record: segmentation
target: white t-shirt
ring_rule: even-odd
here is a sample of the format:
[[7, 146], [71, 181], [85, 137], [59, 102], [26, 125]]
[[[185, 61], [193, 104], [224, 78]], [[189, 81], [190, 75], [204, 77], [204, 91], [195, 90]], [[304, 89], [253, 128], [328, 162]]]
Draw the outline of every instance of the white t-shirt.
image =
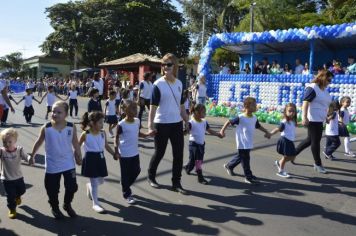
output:
[[138, 144], [139, 133], [140, 121], [138, 118], [134, 118], [134, 122], [133, 123], [129, 123], [124, 119], [119, 122], [118, 130], [119, 134], [120, 144], [118, 150], [122, 158], [126, 158], [133, 157], [139, 155]]
[[87, 152], [104, 152], [105, 142], [105, 136], [103, 131], [96, 135], [94, 135], [88, 131], [87, 131], [85, 135], [85, 142], [83, 143], [84, 151]]
[[207, 129], [209, 129], [209, 125], [207, 121], [204, 119], [200, 122], [197, 121], [193, 118], [189, 121], [190, 131], [189, 141], [192, 141], [198, 144], [203, 145], [205, 142], [205, 134]]
[[73, 124], [67, 121], [67, 125], [63, 130], [59, 131], [53, 128], [50, 122], [46, 124], [45, 133], [45, 165], [46, 173], [57, 173], [66, 171], [75, 168], [74, 154], [72, 146], [73, 132]]
[[260, 125], [257, 119], [254, 115], [250, 117], [245, 116], [244, 114], [240, 114], [239, 116], [234, 119], [230, 121], [231, 125], [236, 125], [236, 129], [235, 134], [236, 139], [237, 149], [251, 149], [253, 148], [254, 138], [255, 129], [260, 127]]
[[53, 91], [52, 93], [48, 92], [47, 94], [47, 98], [46, 105], [52, 107], [55, 102], [56, 98], [55, 94]]
[[197, 98], [201, 97], [205, 98], [206, 96], [207, 88], [205, 84], [200, 84], [200, 83], [196, 86], [197, 92], [196, 98], [197, 96]]
[[100, 78], [98, 81], [94, 80], [93, 81], [93, 87], [99, 90], [99, 95], [103, 95], [104, 87], [104, 83], [103, 79]]
[[106, 105], [106, 115], [108, 116], [112, 116], [116, 115], [116, 100], [107, 100]]
[[337, 136], [339, 135], [338, 126], [338, 121], [339, 117], [337, 113], [338, 112], [334, 112], [333, 114], [333, 118], [327, 123], [326, 122], [325, 133], [328, 136]]
[[29, 107], [32, 106], [32, 102], [34, 97], [31, 93], [31, 95], [26, 95], [22, 98], [24, 98], [25, 107]]
[[140, 85], [140, 97], [146, 99], [151, 99], [152, 94], [153, 84], [149, 81], [147, 81], [143, 80]]
[[340, 110], [340, 115], [342, 118], [343, 122], [345, 125], [349, 124], [350, 120], [350, 114], [348, 110], [348, 109], [342, 107]]
[[183, 88], [180, 80], [176, 79], [174, 83], [168, 83], [163, 77], [155, 81], [152, 96], [151, 104], [158, 107], [154, 119], [154, 123], [177, 123], [183, 120], [180, 114], [180, 105], [184, 104], [182, 97]]
[[78, 91], [76, 90], [70, 90], [68, 94], [70, 99], [77, 99], [78, 93]]
[[284, 119], [283, 121], [282, 119], [280, 126], [281, 136], [286, 138], [291, 141], [295, 141], [296, 126], [294, 121], [288, 121]]
[[298, 74], [302, 74], [303, 70], [304, 70], [304, 66], [300, 64], [301, 65], [296, 66], [295, 68], [295, 72], [293, 73]]
[[309, 121], [316, 122], [324, 122], [326, 118], [329, 105], [330, 104], [332, 100], [330, 95], [327, 90], [328, 89], [321, 90], [317, 84], [313, 83], [307, 86], [310, 87], [314, 90], [316, 96], [314, 98], [309, 104], [308, 112], [307, 116], [309, 120]]

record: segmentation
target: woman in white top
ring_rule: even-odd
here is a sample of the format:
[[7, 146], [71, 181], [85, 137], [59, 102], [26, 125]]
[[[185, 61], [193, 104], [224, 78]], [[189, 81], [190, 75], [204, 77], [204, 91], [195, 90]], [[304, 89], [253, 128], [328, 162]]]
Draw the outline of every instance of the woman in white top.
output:
[[169, 53], [164, 56], [162, 60], [162, 68], [164, 72], [164, 76], [154, 82], [153, 91], [150, 108], [148, 124], [150, 135], [154, 136], [155, 150], [150, 162], [148, 172], [148, 181], [151, 186], [157, 189], [159, 186], [155, 179], [158, 166], [165, 153], [168, 142], [169, 139], [172, 145], [173, 157], [173, 166], [172, 189], [182, 194], [188, 193], [182, 188], [181, 181], [181, 174], [183, 163], [183, 152], [184, 144], [183, 127], [182, 118], [185, 122], [185, 125], [188, 126], [188, 117], [185, 111], [183, 96], [182, 97], [183, 89], [181, 81], [176, 78], [178, 67], [178, 62], [176, 56]]
[[207, 93], [206, 80], [204, 76], [200, 77], [199, 81], [195, 88], [195, 93], [194, 97], [197, 104], [205, 104], [206, 100]]
[[152, 96], [152, 92], [153, 86], [151, 82], [151, 73], [147, 72], [146, 72], [143, 77], [143, 81], [140, 84], [138, 94], [138, 103], [140, 107], [138, 117], [140, 121], [140, 128], [141, 126], [142, 117], [144, 110], [145, 112], [145, 105], [149, 110], [150, 101]]
[[327, 172], [322, 165], [320, 154], [320, 142], [322, 137], [323, 127], [323, 122], [326, 120], [328, 108], [331, 101], [331, 97], [327, 91], [327, 87], [331, 82], [333, 75], [330, 71], [323, 70], [319, 72], [309, 85], [305, 89], [303, 102], [302, 109], [302, 124], [307, 127], [308, 131], [308, 137], [299, 144], [296, 149], [296, 155], [303, 151], [307, 147], [311, 146], [311, 149], [315, 163], [313, 168], [320, 173], [325, 173]]

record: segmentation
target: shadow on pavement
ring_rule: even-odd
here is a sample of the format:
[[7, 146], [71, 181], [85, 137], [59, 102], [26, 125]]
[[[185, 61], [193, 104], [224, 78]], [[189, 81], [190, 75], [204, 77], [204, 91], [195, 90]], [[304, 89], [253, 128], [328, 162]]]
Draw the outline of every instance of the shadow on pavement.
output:
[[[123, 218], [125, 222], [136, 223], [141, 223], [148, 228], [160, 228], [170, 230], [180, 230], [187, 233], [192, 233], [198, 235], [216, 235], [219, 233], [219, 229], [206, 224], [193, 224], [193, 220], [188, 218], [191, 217], [199, 218], [204, 221], [225, 222], [236, 219], [237, 221], [235, 209], [227, 207], [213, 206], [209, 206], [209, 209], [187, 205], [167, 203], [145, 198], [138, 196], [134, 196], [137, 200], [137, 204], [129, 207], [124, 207], [116, 203], [113, 203], [103, 199], [101, 201], [120, 209], [120, 213], [108, 213], [116, 216], [118, 215]], [[261, 225], [263, 222], [253, 219], [247, 219], [241, 217], [241, 221], [249, 223], [253, 225]]]
[[[27, 206], [21, 206], [20, 208], [27, 212], [31, 217], [21, 214], [19, 214], [17, 218], [37, 228], [42, 229], [49, 232], [60, 236], [71, 235], [87, 236], [88, 235], [135, 235], [158, 235], [169, 236], [174, 235], [156, 228], [147, 226], [144, 223], [147, 218], [140, 218], [142, 224], [138, 226], [117, 221], [107, 221], [85, 216], [79, 216], [75, 219], [67, 218], [60, 220], [56, 220], [53, 218], [45, 215], [38, 211]], [[135, 213], [135, 217], [141, 216], [139, 214]]]

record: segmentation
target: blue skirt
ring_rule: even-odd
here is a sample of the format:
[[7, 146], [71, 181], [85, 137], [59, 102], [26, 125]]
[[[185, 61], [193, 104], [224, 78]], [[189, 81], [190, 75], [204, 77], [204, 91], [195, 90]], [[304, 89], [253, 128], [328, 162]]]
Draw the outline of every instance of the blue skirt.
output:
[[284, 137], [280, 137], [280, 138], [277, 143], [277, 152], [282, 155], [285, 156], [296, 156], [296, 151], [294, 143], [288, 139]]
[[117, 116], [115, 115], [108, 115], [110, 116], [105, 116], [105, 122], [109, 124], [117, 124], [118, 122]]
[[108, 173], [105, 159], [104, 154], [103, 152], [86, 152], [84, 157], [83, 160], [82, 165], [81, 174], [86, 177], [95, 178], [100, 177], [104, 177], [108, 176]]
[[350, 137], [350, 135], [348, 131], [347, 126], [344, 124], [339, 124], [338, 126], [339, 136], [342, 137]]

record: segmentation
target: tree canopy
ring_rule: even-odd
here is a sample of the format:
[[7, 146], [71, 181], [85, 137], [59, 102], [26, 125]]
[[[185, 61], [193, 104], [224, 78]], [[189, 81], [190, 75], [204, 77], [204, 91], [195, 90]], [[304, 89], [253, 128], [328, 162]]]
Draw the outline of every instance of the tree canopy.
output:
[[69, 56], [69, 58], [73, 58], [76, 51], [81, 63], [92, 67], [96, 66], [105, 59], [114, 59], [139, 52], [154, 55], [161, 56], [168, 52], [172, 52], [181, 57], [187, 56], [191, 44], [188, 32], [183, 29], [184, 19], [181, 13], [178, 12], [169, 0], [165, 1], [157, 0], [137, 0], [133, 1], [123, 0], [85, 0], [80, 1], [56, 4], [46, 9], [47, 16], [50, 18], [54, 32], [49, 35], [41, 47], [44, 52], [51, 54], [57, 51], [61, 51]]

